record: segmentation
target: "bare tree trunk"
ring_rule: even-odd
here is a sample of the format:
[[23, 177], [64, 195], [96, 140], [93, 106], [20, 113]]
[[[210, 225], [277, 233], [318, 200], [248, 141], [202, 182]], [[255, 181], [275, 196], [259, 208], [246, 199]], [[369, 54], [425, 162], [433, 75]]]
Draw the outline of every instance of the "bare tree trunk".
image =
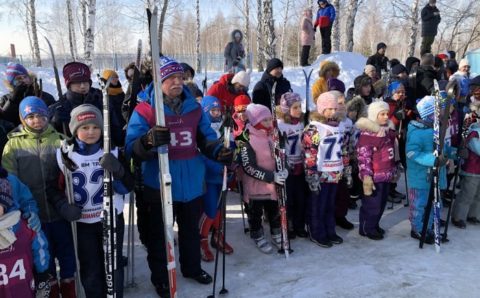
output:
[[75, 32], [75, 28], [73, 20], [72, 9], [71, 4], [71, 0], [66, 0], [67, 10], [68, 27], [69, 35], [68, 33], [69, 38], [69, 42], [71, 58], [75, 61], [77, 56], [77, 48]]
[[159, 48], [160, 54], [162, 51], [162, 45], [163, 35], [163, 31], [166, 15], [167, 10], [168, 8], [168, 4], [169, 0], [163, 0], [162, 10], [161, 11], [159, 23], [158, 32], [158, 38]]
[[263, 22], [265, 42], [265, 48], [264, 50], [266, 59], [269, 60], [276, 57], [276, 40], [274, 23], [273, 14], [273, 9], [272, 0], [263, 0]]
[[243, 32], [244, 38], [245, 50], [246, 60], [246, 64], [247, 68], [251, 68], [252, 64], [250, 57], [250, 24], [249, 15], [250, 17], [249, 10], [249, 0], [244, 0], [244, 13], [245, 21], [244, 34]]
[[30, 22], [30, 15], [29, 0], [24, 0], [23, 5], [25, 9], [24, 13], [21, 9], [18, 9], [18, 12], [24, 16], [24, 21], [26, 29], [28, 39], [29, 43], [31, 57], [32, 61], [35, 60], [34, 57], [34, 48], [31, 33], [30, 27], [31, 29]]
[[307, 0], [307, 4], [308, 8], [309, 8], [313, 11], [314, 11], [314, 7], [313, 0]]
[[263, 15], [262, 4], [262, 0], [257, 0], [257, 65], [258, 71], [262, 71], [264, 70], [263, 66], [265, 61], [264, 51], [263, 30]]
[[201, 73], [200, 56], [200, 34], [201, 30], [200, 25], [200, 9], [199, 0], [196, 0], [196, 52], [196, 68], [197, 72]]
[[280, 58], [283, 62], [284, 60], [284, 53], [286, 36], [286, 27], [288, 19], [289, 8], [290, 4], [290, 0], [286, 0], [284, 15], [284, 17], [282, 29], [281, 48], [280, 49]]
[[30, 0], [29, 2], [30, 16], [30, 21], [32, 36], [33, 47], [34, 51], [35, 63], [37, 67], [41, 67], [41, 62], [39, 45], [37, 33], [36, 14], [35, 4], [35, 0]]
[[83, 47], [84, 53], [86, 52], [87, 38], [86, 31], [87, 33], [87, 0], [82, 0], [84, 1], [80, 1], [81, 10], [82, 20], [82, 29], [83, 43]]
[[409, 57], [414, 56], [415, 52], [416, 43], [418, 30], [419, 18], [418, 13], [419, 15], [419, 0], [414, 0], [411, 7], [410, 24], [409, 44], [408, 45], [408, 55]]
[[336, 11], [336, 17], [333, 26], [332, 31], [333, 47], [333, 51], [340, 51], [340, 17], [341, 13], [340, 6], [340, 0], [333, 0], [332, 3]]
[[358, 9], [358, 4], [359, 0], [349, 0], [348, 6], [347, 7], [346, 28], [346, 38], [345, 42], [344, 49], [349, 52], [352, 52], [354, 47], [354, 28], [355, 20]]
[[84, 57], [85, 61], [86, 64], [92, 69], [93, 65], [94, 43], [95, 22], [96, 16], [96, 0], [88, 0], [88, 5], [87, 3], [88, 9], [88, 22], [86, 32], [86, 48]]

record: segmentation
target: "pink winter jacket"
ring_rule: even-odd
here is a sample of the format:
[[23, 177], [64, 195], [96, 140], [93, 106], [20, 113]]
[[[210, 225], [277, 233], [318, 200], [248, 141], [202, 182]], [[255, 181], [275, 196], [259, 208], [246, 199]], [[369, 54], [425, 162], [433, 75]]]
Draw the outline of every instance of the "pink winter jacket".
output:
[[249, 124], [247, 124], [246, 128], [249, 132], [249, 141], [242, 146], [240, 154], [243, 172], [242, 179], [244, 194], [243, 198], [245, 202], [249, 202], [249, 200], [276, 200], [277, 198], [274, 181], [275, 161], [272, 155], [272, 151], [273, 141], [271, 136], [268, 136], [264, 130], [257, 130]]
[[314, 35], [313, 24], [311, 18], [304, 16], [301, 21], [301, 45], [304, 46], [312, 46], [314, 43]]

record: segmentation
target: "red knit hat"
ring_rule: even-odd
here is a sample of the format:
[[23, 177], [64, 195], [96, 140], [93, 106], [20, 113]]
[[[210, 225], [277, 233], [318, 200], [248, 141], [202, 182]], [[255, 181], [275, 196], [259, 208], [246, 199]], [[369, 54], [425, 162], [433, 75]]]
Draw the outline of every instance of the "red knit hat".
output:
[[76, 82], [76, 83], [83, 82], [89, 82], [91, 86], [92, 84], [91, 77], [91, 73], [89, 67], [86, 65], [82, 63], [78, 62], [70, 62], [63, 67], [63, 75], [67, 88], [68, 88], [70, 84]]
[[235, 110], [244, 110], [248, 104], [249, 105], [251, 102], [251, 100], [247, 95], [243, 94], [236, 97], [235, 96], [234, 102], [234, 106]]

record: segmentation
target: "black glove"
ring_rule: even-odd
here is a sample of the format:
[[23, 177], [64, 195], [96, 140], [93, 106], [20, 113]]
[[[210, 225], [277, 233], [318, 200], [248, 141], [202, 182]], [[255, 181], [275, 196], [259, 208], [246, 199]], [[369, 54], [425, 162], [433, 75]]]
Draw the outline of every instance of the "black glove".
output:
[[49, 297], [51, 288], [50, 287], [50, 283], [51, 275], [46, 272], [42, 272], [44, 273], [39, 273], [35, 274], [35, 290], [36, 294], [35, 295], [36, 298], [47, 298]]
[[70, 222], [77, 220], [81, 218], [81, 211], [80, 207], [79, 207], [74, 204], [69, 204], [66, 199], [65, 199], [57, 201], [56, 206], [55, 206], [59, 214], [66, 220]]
[[394, 116], [399, 120], [404, 120], [405, 118], [405, 114], [404, 110], [400, 110], [400, 109], [394, 112]]
[[469, 155], [469, 150], [466, 148], [462, 148], [458, 150], [458, 156], [462, 159], [468, 159]]
[[111, 153], [106, 153], [100, 158], [99, 162], [101, 166], [112, 174], [113, 178], [118, 179], [122, 179], [125, 173], [124, 167], [123, 166], [121, 162]]
[[438, 164], [438, 168], [439, 167], [445, 166], [448, 161], [448, 158], [446, 156], [442, 155], [441, 155], [437, 157], [438, 161], [437, 159]]
[[15, 103], [19, 103], [32, 91], [32, 87], [31, 85], [27, 85], [23, 83], [21, 84], [20, 84], [14, 88], [12, 96], [12, 102]]
[[233, 162], [233, 150], [232, 150], [228, 148], [222, 147], [219, 151], [217, 155], [216, 160], [221, 163], [228, 166]]
[[57, 123], [66, 123], [68, 124], [70, 120], [70, 114], [67, 110], [63, 105], [59, 104], [60, 105], [56, 106], [54, 111], [53, 112], [52, 122]]
[[170, 132], [170, 131], [167, 127], [157, 126], [157, 125], [153, 127], [143, 136], [142, 135], [141, 141], [144, 148], [148, 150], [154, 147], [158, 147], [160, 146], [169, 144], [171, 139]]

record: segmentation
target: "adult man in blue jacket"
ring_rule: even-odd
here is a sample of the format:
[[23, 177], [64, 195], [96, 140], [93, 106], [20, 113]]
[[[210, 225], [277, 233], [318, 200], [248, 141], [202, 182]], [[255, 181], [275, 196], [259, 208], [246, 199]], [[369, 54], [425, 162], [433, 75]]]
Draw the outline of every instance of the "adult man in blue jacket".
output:
[[319, 8], [317, 12], [317, 17], [314, 26], [314, 30], [316, 33], [316, 28], [319, 26], [322, 39], [322, 54], [327, 54], [331, 53], [331, 34], [333, 22], [335, 21], [336, 13], [335, 9], [328, 1], [324, 0], [318, 0]]
[[126, 139], [126, 155], [142, 163], [143, 187], [143, 194], [137, 202], [139, 232], [147, 249], [147, 259], [151, 272], [151, 281], [160, 297], [164, 297], [168, 292], [168, 281], [162, 210], [162, 199], [160, 195], [159, 168], [156, 147], [169, 144], [168, 152], [170, 171], [172, 178], [173, 211], [178, 227], [178, 241], [180, 256], [180, 269], [184, 277], [193, 279], [202, 284], [209, 284], [212, 280], [211, 276], [201, 268], [199, 222], [202, 206], [201, 197], [205, 190], [205, 164], [200, 153], [223, 164], [231, 164], [234, 155], [231, 150], [223, 147], [217, 140], [217, 136], [201, 107], [183, 84], [184, 71], [180, 64], [167, 57], [161, 57], [162, 65], [160, 70], [162, 79], [161, 86], [163, 92], [166, 127], [155, 126], [155, 102], [152, 82], [147, 88], [146, 100], [137, 105], [129, 121]]

